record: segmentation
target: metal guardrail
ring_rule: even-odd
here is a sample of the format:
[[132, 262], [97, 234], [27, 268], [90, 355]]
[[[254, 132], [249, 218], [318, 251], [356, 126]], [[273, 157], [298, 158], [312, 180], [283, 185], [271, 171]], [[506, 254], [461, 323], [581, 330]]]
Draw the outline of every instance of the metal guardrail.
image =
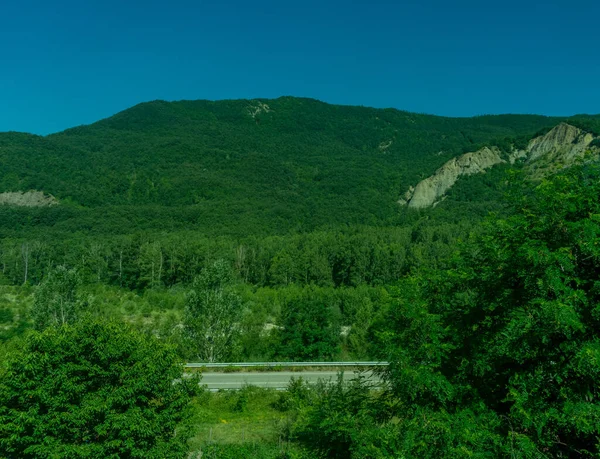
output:
[[389, 362], [238, 362], [236, 363], [188, 363], [184, 366], [187, 368], [216, 368], [239, 367], [245, 368], [260, 367], [361, 367], [388, 366]]

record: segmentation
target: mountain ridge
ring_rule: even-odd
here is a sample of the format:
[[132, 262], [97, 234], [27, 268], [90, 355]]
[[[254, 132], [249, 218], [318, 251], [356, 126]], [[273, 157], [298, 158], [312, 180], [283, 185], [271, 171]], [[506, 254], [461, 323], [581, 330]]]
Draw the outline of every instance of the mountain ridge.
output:
[[[129, 214], [134, 221], [153, 221], [151, 227], [163, 226], [147, 215], [159, 215], [174, 225], [208, 232], [241, 231], [238, 215], [243, 214], [265, 231], [287, 231], [296, 228], [310, 229], [333, 224], [385, 224], [398, 218], [398, 195], [411, 185], [417, 183], [454, 158], [490, 146], [506, 144], [526, 144], [537, 132], [549, 130], [566, 119], [532, 115], [486, 115], [469, 118], [452, 118], [412, 113], [393, 109], [332, 105], [312, 99], [285, 97], [276, 99], [209, 101], [150, 102], [137, 105], [98, 122], [46, 136], [11, 133], [0, 133], [0, 193], [39, 190], [54, 197], [71, 210], [45, 210], [60, 215], [58, 226], [74, 223], [84, 213], [96, 215], [109, 209]], [[581, 122], [596, 123], [600, 118], [582, 117]], [[473, 196], [473, 202], [497, 199]], [[77, 223], [74, 228], [89, 228], [89, 224]]]

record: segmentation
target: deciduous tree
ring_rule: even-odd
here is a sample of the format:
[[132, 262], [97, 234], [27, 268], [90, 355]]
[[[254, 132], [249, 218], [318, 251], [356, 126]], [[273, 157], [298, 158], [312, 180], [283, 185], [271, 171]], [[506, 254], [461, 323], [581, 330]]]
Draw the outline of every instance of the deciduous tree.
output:
[[12, 355], [6, 363], [6, 371], [0, 373], [0, 456], [25, 458], [183, 458], [187, 452], [185, 430], [181, 424], [187, 415], [186, 407], [198, 387], [198, 380], [181, 379], [183, 368], [174, 351], [154, 338], [136, 333], [121, 323], [85, 322], [53, 328], [31, 334], [23, 350]]
[[242, 309], [241, 297], [232, 290], [233, 276], [231, 268], [224, 260], [218, 260], [204, 269], [200, 275], [196, 277], [192, 285], [192, 289], [188, 296], [185, 309], [184, 320], [185, 332], [195, 348], [198, 357], [206, 362], [214, 362], [222, 359], [232, 352], [234, 338], [239, 331], [239, 322]]

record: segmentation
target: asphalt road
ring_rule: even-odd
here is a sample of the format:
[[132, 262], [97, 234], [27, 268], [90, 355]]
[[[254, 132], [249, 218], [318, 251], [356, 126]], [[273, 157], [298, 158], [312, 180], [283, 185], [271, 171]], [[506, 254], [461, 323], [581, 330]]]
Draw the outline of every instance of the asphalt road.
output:
[[[209, 390], [228, 389], [237, 389], [241, 388], [245, 385], [251, 385], [266, 388], [281, 389], [285, 389], [292, 377], [297, 378], [301, 377], [306, 381], [310, 383], [316, 383], [319, 379], [333, 381], [337, 380], [337, 371], [305, 371], [289, 372], [279, 371], [277, 372], [251, 372], [229, 373], [212, 373], [206, 372], [202, 374], [201, 384], [206, 385]], [[350, 370], [344, 372], [344, 380], [350, 380], [356, 377], [359, 372]], [[370, 372], [365, 372], [373, 383], [378, 382], [379, 378]]]

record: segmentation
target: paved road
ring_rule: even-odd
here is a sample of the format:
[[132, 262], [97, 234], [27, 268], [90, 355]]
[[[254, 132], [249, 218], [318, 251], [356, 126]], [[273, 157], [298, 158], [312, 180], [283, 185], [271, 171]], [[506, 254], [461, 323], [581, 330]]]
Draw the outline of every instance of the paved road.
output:
[[[319, 379], [336, 381], [337, 377], [337, 372], [333, 371], [316, 371], [288, 372], [280, 371], [278, 372], [251, 372], [229, 373], [203, 373], [201, 384], [206, 385], [209, 390], [228, 389], [238, 389], [247, 384], [264, 388], [285, 389], [292, 377], [297, 378], [301, 377], [306, 381], [313, 383], [317, 382]], [[359, 372], [356, 371], [344, 371], [344, 380], [349, 380], [355, 378]], [[366, 373], [371, 381], [378, 382], [379, 380], [376, 376], [369, 372]]]

